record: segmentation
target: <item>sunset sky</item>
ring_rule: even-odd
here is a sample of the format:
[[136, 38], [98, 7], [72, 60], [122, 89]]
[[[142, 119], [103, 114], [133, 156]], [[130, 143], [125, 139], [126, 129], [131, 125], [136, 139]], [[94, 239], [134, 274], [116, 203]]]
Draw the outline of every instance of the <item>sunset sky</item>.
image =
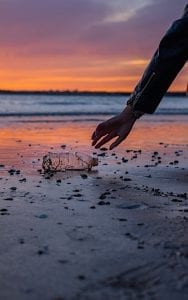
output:
[[[21, 89], [30, 90], [35, 89], [42, 90], [57, 89], [62, 90], [66, 89], [122, 91], [131, 91], [141, 76], [160, 39], [172, 22], [181, 16], [187, 0], [0, 0], [0, 89]], [[185, 90], [188, 77], [188, 69], [187, 64], [173, 84], [170, 90]]]

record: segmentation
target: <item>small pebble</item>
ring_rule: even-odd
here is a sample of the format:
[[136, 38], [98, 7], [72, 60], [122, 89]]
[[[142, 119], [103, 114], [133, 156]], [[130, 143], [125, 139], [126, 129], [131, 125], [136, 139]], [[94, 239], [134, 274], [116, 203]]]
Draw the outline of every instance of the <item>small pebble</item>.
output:
[[100, 201], [96, 204], [101, 205], [105, 205], [106, 203], [105, 202], [101, 200], [102, 201]]
[[88, 177], [88, 175], [86, 174], [81, 174], [80, 177], [81, 175], [82, 179], [87, 179]]
[[11, 187], [10, 189], [13, 191], [17, 190], [17, 187]]

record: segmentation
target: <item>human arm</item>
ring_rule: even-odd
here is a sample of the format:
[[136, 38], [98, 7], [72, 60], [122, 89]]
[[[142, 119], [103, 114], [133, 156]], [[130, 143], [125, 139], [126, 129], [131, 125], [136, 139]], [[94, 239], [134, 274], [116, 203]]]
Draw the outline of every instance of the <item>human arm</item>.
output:
[[137, 118], [145, 113], [153, 113], [171, 84], [188, 59], [188, 6], [187, 4], [183, 17], [173, 23], [162, 39], [142, 77], [130, 97], [127, 103], [127, 107], [118, 115], [98, 125], [92, 136], [93, 144], [97, 149], [114, 138], [118, 137], [114, 143], [109, 147], [112, 149], [121, 143], [129, 134]]
[[135, 89], [127, 103], [131, 105], [134, 111], [142, 111], [149, 114], [153, 113], [156, 109], [161, 100], [181, 69], [182, 69], [188, 59], [188, 4], [183, 15], [180, 19], [175, 21], [166, 33], [160, 42], [158, 48], [155, 52], [152, 58], [141, 79], [135, 88]]

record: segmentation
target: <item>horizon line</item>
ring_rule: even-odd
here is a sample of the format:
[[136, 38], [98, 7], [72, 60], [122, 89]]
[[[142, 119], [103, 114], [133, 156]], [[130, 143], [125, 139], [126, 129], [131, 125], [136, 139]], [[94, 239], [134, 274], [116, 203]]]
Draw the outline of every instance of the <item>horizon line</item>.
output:
[[[75, 89], [71, 90], [67, 89], [63, 90], [50, 89], [46, 90], [26, 90], [18, 89], [20, 90], [8, 89], [0, 89], [0, 94], [41, 94], [82, 94], [120, 94], [129, 95], [133, 92], [120, 90], [115, 91], [99, 90], [79, 90]], [[164, 94], [177, 94], [186, 95], [186, 91], [179, 90], [175, 90], [173, 91], [169, 91]]]

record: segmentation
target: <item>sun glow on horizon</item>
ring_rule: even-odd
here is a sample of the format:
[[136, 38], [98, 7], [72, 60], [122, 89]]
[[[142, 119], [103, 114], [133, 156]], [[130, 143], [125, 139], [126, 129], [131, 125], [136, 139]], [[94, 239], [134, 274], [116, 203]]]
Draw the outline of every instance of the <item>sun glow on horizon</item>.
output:
[[[98, 66], [93, 68], [85, 66], [80, 68], [73, 65], [68, 68], [61, 67], [57, 69], [49, 67], [43, 68], [37, 68], [37, 66], [30, 68], [29, 67], [25, 69], [20, 61], [20, 68], [1, 68], [0, 73], [0, 89], [3, 90], [66, 90], [77, 90], [100, 91], [107, 91], [112, 92], [117, 91], [128, 92], [132, 92], [139, 80], [147, 64], [147, 60], [137, 59], [133, 61], [127, 61], [116, 63], [113, 67], [113, 63], [110, 67], [107, 65], [102, 67]], [[188, 67], [186, 66], [178, 76], [170, 88], [170, 91], [185, 91], [188, 77], [187, 74]]]

